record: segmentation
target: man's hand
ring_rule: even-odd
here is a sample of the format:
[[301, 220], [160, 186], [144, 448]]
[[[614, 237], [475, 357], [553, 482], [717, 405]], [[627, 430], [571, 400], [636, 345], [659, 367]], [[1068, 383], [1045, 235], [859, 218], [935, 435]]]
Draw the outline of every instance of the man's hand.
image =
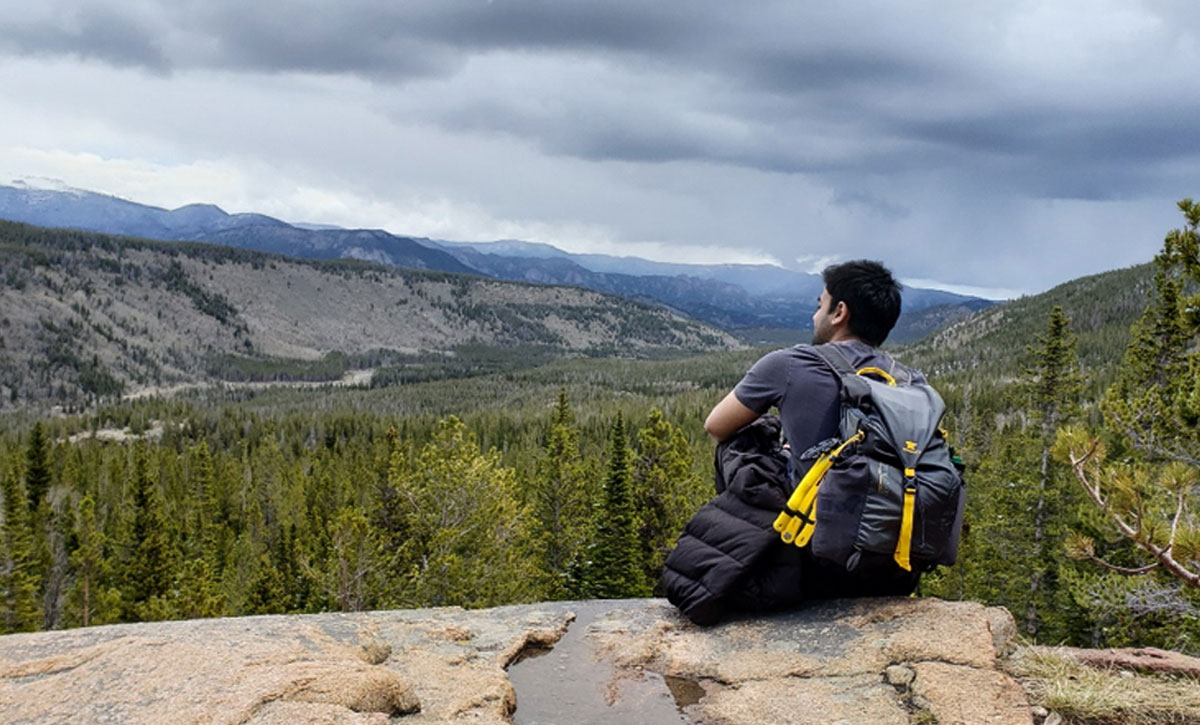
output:
[[707, 433], [718, 443], [723, 442], [743, 427], [760, 416], [739, 401], [734, 393], [730, 392], [722, 401], [715, 406], [706, 419], [704, 426]]

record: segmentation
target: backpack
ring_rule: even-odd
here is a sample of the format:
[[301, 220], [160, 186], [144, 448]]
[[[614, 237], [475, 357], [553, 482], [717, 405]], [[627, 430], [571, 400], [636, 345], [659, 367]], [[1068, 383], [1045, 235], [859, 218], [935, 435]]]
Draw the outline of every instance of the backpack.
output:
[[955, 562], [966, 500], [961, 461], [955, 456], [940, 425], [945, 406], [937, 392], [926, 383], [913, 381], [912, 375], [902, 370], [902, 381], [880, 368], [869, 367], [855, 371], [840, 351], [828, 344], [811, 348], [833, 369], [841, 384], [840, 437], [829, 439], [800, 454], [799, 461], [813, 461], [773, 525], [785, 543], [811, 547], [812, 555], [854, 571], [866, 563], [889, 558], [905, 571], [924, 571]]

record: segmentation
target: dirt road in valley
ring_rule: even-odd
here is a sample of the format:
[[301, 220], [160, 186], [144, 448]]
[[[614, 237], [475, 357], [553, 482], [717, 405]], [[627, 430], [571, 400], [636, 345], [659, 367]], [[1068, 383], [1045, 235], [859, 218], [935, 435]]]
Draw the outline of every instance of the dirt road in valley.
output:
[[187, 390], [216, 386], [237, 389], [264, 389], [270, 387], [316, 388], [325, 386], [344, 387], [369, 386], [376, 369], [348, 370], [341, 379], [330, 381], [279, 381], [245, 382], [211, 381], [158, 386], [149, 386], [124, 394], [121, 400], [136, 400], [154, 397], [168, 397]]

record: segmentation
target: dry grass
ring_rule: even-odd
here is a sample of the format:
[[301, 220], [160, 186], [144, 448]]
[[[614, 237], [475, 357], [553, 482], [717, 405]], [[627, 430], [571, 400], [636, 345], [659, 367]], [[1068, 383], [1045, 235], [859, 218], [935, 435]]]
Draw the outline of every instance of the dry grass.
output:
[[1077, 725], [1200, 725], [1200, 681], [1191, 677], [1146, 675], [1124, 671], [1100, 669], [1083, 665], [1068, 657], [1021, 647], [1008, 661], [1004, 668], [1022, 683], [1030, 697], [1031, 704], [1040, 705], [1063, 716], [1065, 722]]

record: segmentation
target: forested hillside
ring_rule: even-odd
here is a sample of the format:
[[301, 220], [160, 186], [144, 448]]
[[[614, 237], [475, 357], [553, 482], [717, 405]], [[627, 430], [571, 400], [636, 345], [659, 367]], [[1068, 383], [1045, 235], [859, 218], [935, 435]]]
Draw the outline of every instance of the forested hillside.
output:
[[1038, 295], [1023, 297], [979, 312], [950, 324], [908, 347], [907, 355], [924, 370], [942, 380], [977, 380], [1000, 379], [1014, 375], [1034, 338], [1044, 331], [1045, 322], [1053, 307], [1060, 306], [1071, 321], [1071, 327], [1078, 337], [1078, 358], [1085, 369], [1096, 371], [1111, 369], [1123, 353], [1129, 340], [1129, 328], [1146, 306], [1154, 272], [1151, 263], [1076, 279]]
[[152, 386], [219, 380], [335, 380], [354, 368], [388, 368], [380, 379], [405, 380], [410, 373], [477, 355], [493, 360], [503, 349], [518, 357], [541, 361], [564, 355], [649, 356], [735, 347], [739, 344], [725, 333], [659, 308], [581, 289], [510, 283], [464, 275], [406, 270], [353, 261], [315, 262], [209, 245], [165, 243], [0, 223], [0, 407], [53, 403], [72, 406]]

